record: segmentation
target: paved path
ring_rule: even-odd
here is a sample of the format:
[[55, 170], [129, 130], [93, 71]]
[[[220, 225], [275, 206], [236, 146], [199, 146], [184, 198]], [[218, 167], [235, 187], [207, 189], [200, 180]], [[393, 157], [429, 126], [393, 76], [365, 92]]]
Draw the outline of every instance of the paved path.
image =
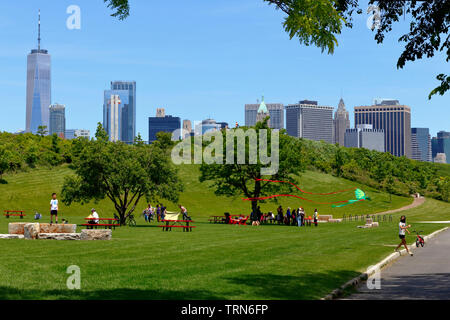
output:
[[346, 298], [354, 300], [370, 300], [417, 299], [441, 299], [450, 300], [450, 229], [447, 229], [426, 243], [424, 248], [416, 248], [413, 250], [414, 256], [403, 256], [391, 265], [381, 270], [381, 290], [369, 290], [365, 282], [358, 288], [358, 292]]
[[425, 202], [425, 197], [420, 197], [422, 198], [414, 198], [413, 202], [410, 204], [406, 206], [396, 209], [383, 212], [376, 213], [376, 215], [379, 215], [390, 214], [394, 213], [411, 209], [417, 207], [421, 205]]

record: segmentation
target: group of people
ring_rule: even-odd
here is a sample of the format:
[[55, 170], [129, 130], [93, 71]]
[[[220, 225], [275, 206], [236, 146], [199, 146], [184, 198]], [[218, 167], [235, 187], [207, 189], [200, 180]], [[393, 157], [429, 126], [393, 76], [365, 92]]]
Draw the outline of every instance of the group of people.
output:
[[284, 224], [290, 226], [296, 226], [300, 227], [305, 226], [311, 226], [313, 223], [317, 228], [318, 224], [318, 210], [315, 208], [313, 216], [307, 216], [304, 208], [300, 207], [297, 209], [292, 210], [288, 207], [285, 214], [283, 209], [281, 205], [277, 208], [277, 213], [275, 216], [271, 211], [263, 214], [259, 206], [250, 214], [250, 218], [252, 225], [259, 225], [262, 223], [273, 223]]

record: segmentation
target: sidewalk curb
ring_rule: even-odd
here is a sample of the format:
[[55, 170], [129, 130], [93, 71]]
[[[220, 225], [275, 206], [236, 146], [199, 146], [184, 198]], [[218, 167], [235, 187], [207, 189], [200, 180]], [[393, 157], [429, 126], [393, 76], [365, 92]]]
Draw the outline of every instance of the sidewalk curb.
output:
[[[376, 270], [380, 270], [384, 267], [393, 262], [399, 258], [406, 253], [406, 249], [402, 250], [391, 254], [381, 261], [373, 266], [370, 266], [365, 272], [345, 283], [345, 284], [334, 290], [329, 294], [320, 300], [332, 300], [337, 298], [341, 296], [345, 290], [349, 288], [358, 286], [361, 282], [367, 280], [370, 276], [374, 274]], [[424, 237], [424, 240], [427, 241], [433, 238], [440, 233], [450, 228], [450, 227], [445, 227], [434, 232], [429, 235]], [[414, 241], [410, 246], [410, 251], [413, 251], [415, 243]]]

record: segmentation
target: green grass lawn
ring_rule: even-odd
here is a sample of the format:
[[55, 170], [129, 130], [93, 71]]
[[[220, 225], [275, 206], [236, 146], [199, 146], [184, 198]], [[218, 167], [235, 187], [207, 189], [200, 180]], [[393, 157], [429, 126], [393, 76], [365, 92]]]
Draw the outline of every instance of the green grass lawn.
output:
[[[0, 299], [319, 299], [392, 252], [398, 241], [398, 214], [394, 214], [394, 223], [382, 223], [378, 229], [356, 229], [361, 222], [350, 222], [338, 224], [321, 224], [317, 227], [291, 227], [270, 225], [257, 227], [208, 224], [206, 220], [208, 215], [232, 212], [248, 211], [247, 205], [238, 199], [217, 198], [197, 180], [198, 168], [183, 167], [181, 173], [187, 188], [181, 199], [195, 218], [197, 227], [193, 233], [184, 233], [178, 230], [163, 232], [154, 224], [147, 224], [139, 216], [137, 228], [123, 227], [114, 230], [112, 241], [86, 242], [82, 241], [0, 240]], [[48, 211], [49, 193], [60, 190], [63, 177], [70, 172], [67, 168], [41, 169], [6, 177], [8, 184], [0, 186], [0, 208]], [[423, 220], [450, 220], [450, 204], [428, 199], [423, 206], [404, 212], [410, 224], [427, 234], [444, 226], [435, 224], [417, 224]], [[408, 198], [393, 197], [393, 203], [388, 203], [389, 196], [363, 187], [375, 199], [371, 202], [346, 206], [347, 213], [376, 212], [402, 206], [411, 202]], [[302, 178], [302, 186], [307, 190], [324, 192], [355, 185], [351, 182], [309, 171]], [[81, 290], [71, 291], [66, 288], [66, 268], [72, 264], [81, 267]], [[77, 205], [62, 209], [65, 218], [80, 224], [93, 204], [83, 206]], [[346, 212], [323, 206], [318, 208], [322, 214], [330, 213], [338, 217]], [[106, 200], [94, 205], [102, 212], [112, 212], [111, 206]], [[3, 215], [0, 219], [0, 233], [7, 233], [7, 220]], [[282, 206], [291, 205], [287, 200]], [[407, 242], [414, 241], [411, 235]]]

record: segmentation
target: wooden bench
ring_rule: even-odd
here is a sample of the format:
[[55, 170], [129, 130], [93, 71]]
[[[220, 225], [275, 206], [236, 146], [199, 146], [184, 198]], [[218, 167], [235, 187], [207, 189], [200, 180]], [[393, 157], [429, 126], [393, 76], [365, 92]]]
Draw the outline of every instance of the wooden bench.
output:
[[[192, 226], [189, 224], [195, 222], [191, 220], [163, 220], [160, 222], [165, 222], [166, 224], [164, 225], [160, 225], [157, 227], [161, 227], [163, 231], [172, 231], [171, 228], [182, 228], [184, 233], [186, 231], [188, 232], [192, 232], [192, 228], [195, 228], [195, 226]], [[181, 225], [181, 223], [185, 223], [185, 225]]]
[[23, 217], [27, 215], [24, 214], [24, 211], [8, 210], [4, 210], [5, 214], [4, 214], [8, 220], [10, 216], [17, 216], [21, 218], [19, 219], [23, 219]]
[[[99, 221], [106, 222], [112, 221], [114, 223], [89, 223], [81, 224], [81, 226], [86, 226], [88, 230], [89, 229], [97, 229], [97, 227], [104, 227], [105, 229], [109, 228], [110, 229], [114, 229], [115, 231], [115, 227], [120, 227], [120, 224], [117, 222], [120, 220], [113, 218], [98, 218]], [[94, 219], [90, 218], [85, 218], [85, 220], [89, 220], [90, 221]]]

